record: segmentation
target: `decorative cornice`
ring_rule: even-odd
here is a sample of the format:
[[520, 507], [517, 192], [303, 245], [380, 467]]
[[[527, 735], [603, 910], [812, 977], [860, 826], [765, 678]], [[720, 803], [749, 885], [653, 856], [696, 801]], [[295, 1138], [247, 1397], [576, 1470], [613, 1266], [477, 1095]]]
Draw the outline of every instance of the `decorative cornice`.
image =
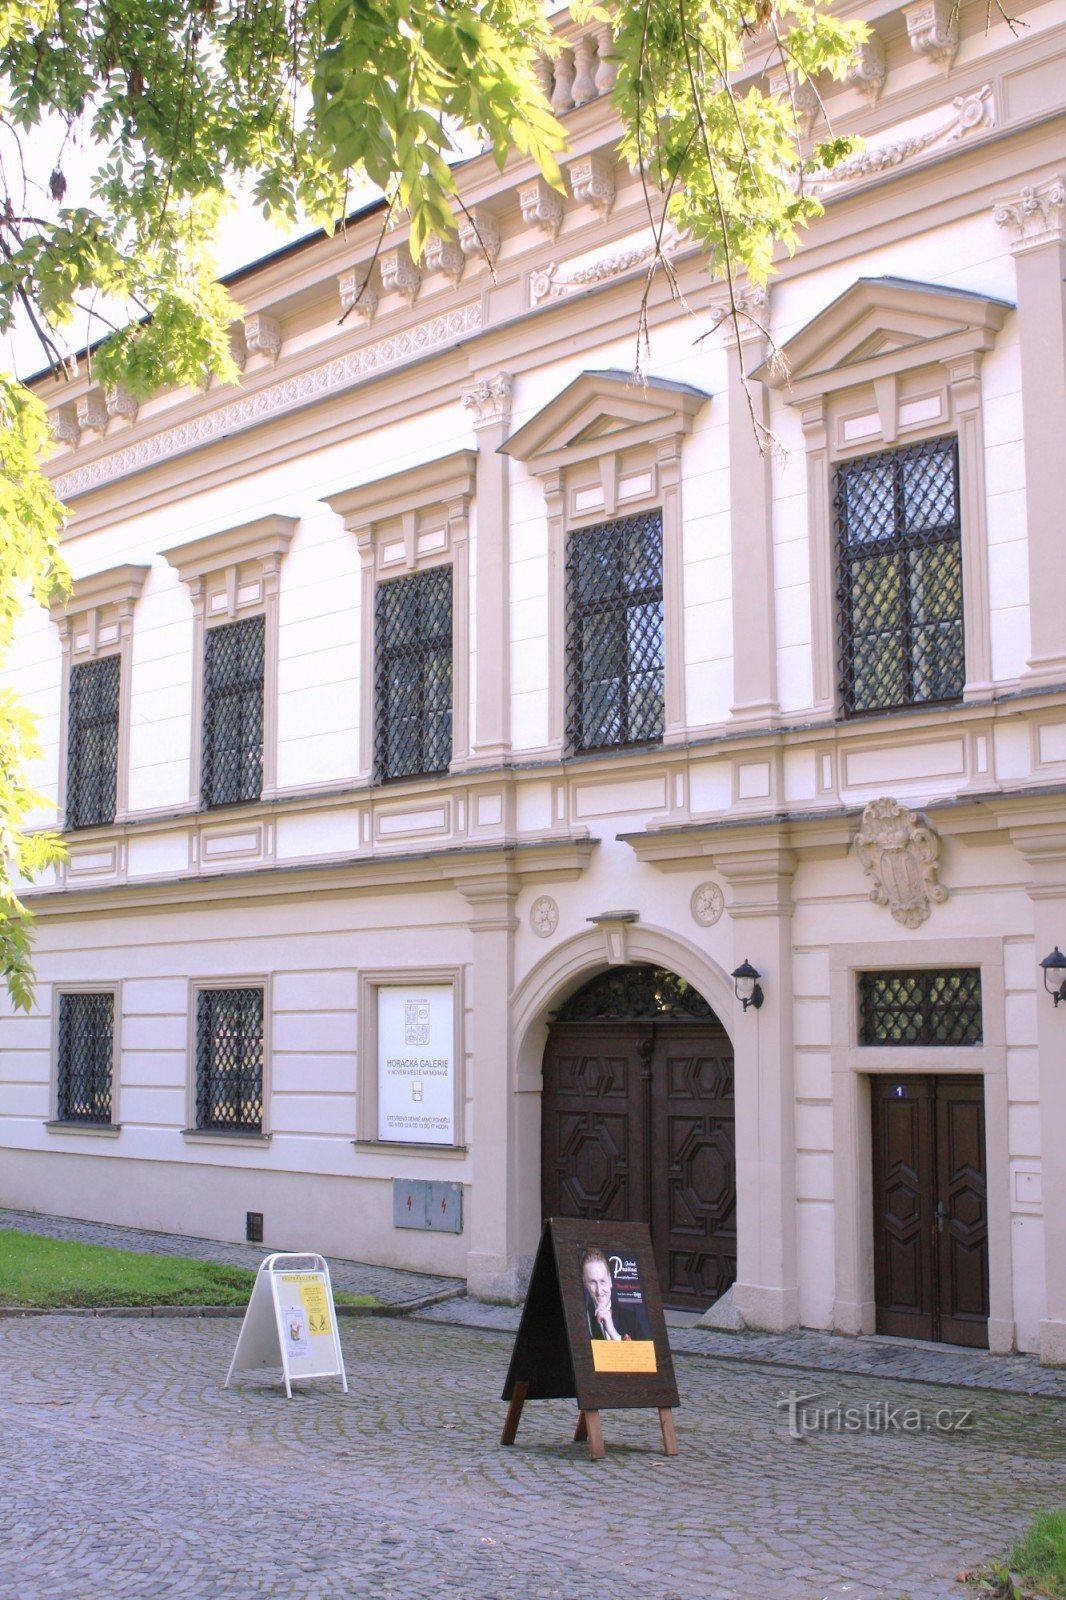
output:
[[491, 426], [509, 424], [514, 382], [512, 373], [500, 372], [491, 378], [478, 380], [468, 389], [463, 392], [461, 398], [463, 406], [470, 414], [470, 418], [475, 431]]
[[[482, 328], [482, 308], [480, 299], [356, 349], [347, 354], [216, 407], [187, 422], [167, 429], [56, 478], [53, 486], [60, 499], [67, 501], [109, 482], [179, 454], [215, 442], [236, 431], [256, 426], [322, 397], [339, 392], [375, 376], [383, 370], [411, 360]], [[71, 438], [63, 434], [64, 442], [77, 443], [77, 421], [72, 402], [57, 411], [70, 413]]]
[[131, 423], [136, 420], [139, 408], [139, 401], [124, 387], [120, 385], [104, 389], [107, 416], [123, 418]]
[[1021, 254], [1052, 244], [1066, 244], [1066, 182], [1060, 176], [1038, 186], [1025, 186], [1017, 197], [999, 202], [994, 209], [994, 222], [1009, 233], [1012, 254]]
[[871, 31], [867, 39], [855, 47], [844, 81], [847, 85], [855, 88], [872, 104], [877, 102], [885, 83], [887, 74], [884, 46], [876, 32]]
[[484, 206], [477, 206], [462, 214], [458, 221], [458, 240], [460, 249], [468, 257], [487, 259], [490, 266], [494, 265], [499, 253], [501, 241], [500, 226], [496, 216]]
[[108, 414], [105, 398], [102, 388], [92, 387], [76, 401], [78, 424], [82, 432], [92, 432], [102, 435], [107, 428]]
[[564, 203], [560, 194], [549, 186], [543, 178], [538, 177], [518, 186], [518, 198], [523, 222], [538, 227], [555, 238], [558, 234], [563, 221]]
[[903, 7], [910, 45], [915, 54], [931, 60], [946, 74], [950, 69], [958, 49], [958, 22], [959, 0], [917, 0], [917, 2]]
[[343, 313], [353, 312], [368, 327], [372, 324], [379, 300], [378, 292], [370, 286], [368, 271], [363, 268], [352, 268], [338, 276], [338, 289]]
[[71, 619], [88, 611], [118, 604], [132, 604], [139, 596], [150, 569], [147, 565], [125, 564], [105, 571], [83, 576], [75, 581], [68, 595], [54, 599], [49, 607], [54, 620]]
[[166, 561], [177, 571], [182, 581], [189, 583], [236, 564], [265, 561], [283, 555], [290, 544], [298, 519], [274, 513], [253, 521], [208, 535], [161, 552]]
[[575, 203], [589, 203], [604, 219], [610, 213], [616, 197], [616, 183], [613, 160], [607, 155], [594, 153], [572, 161], [569, 166], [571, 190]]
[[70, 401], [55, 407], [49, 412], [49, 426], [53, 438], [57, 443], [66, 444], [72, 448], [76, 446], [80, 438], [81, 428], [78, 419], [76, 402]]
[[272, 363], [276, 362], [280, 353], [282, 341], [281, 325], [278, 319], [265, 313], [257, 313], [246, 317], [244, 325], [244, 337], [246, 349], [249, 354], [258, 353], [265, 355]]
[[427, 271], [440, 273], [450, 279], [453, 284], [457, 286], [462, 276], [466, 263], [466, 257], [458, 241], [450, 239], [443, 239], [437, 235], [430, 235], [426, 242], [423, 259]]
[[406, 245], [401, 245], [380, 254], [380, 270], [383, 289], [386, 293], [397, 293], [411, 305], [417, 297], [421, 286], [421, 274], [412, 259]]
[[354, 532], [409, 512], [470, 497], [475, 492], [477, 451], [462, 450], [445, 457], [422, 463], [398, 473], [325, 497], [325, 503], [342, 519], [347, 530]]
[[909, 163], [943, 145], [957, 143], [978, 131], [995, 126], [995, 110], [991, 84], [987, 84], [972, 93], [953, 98], [951, 114], [932, 127], [912, 135], [871, 147], [832, 168], [818, 168], [804, 175], [803, 187], [808, 191], [821, 196], [862, 180], [880, 176], [887, 171]]
[[711, 314], [711, 325], [713, 329], [721, 329], [725, 343], [735, 348], [738, 342], [742, 345], [766, 337], [769, 318], [770, 297], [767, 288], [752, 286], [734, 295], [733, 303], [716, 307]]
[[819, 97], [809, 79], [800, 80], [795, 73], [782, 66], [777, 66], [767, 71], [767, 81], [771, 93], [791, 103], [800, 136], [806, 138], [812, 130], [821, 109]]

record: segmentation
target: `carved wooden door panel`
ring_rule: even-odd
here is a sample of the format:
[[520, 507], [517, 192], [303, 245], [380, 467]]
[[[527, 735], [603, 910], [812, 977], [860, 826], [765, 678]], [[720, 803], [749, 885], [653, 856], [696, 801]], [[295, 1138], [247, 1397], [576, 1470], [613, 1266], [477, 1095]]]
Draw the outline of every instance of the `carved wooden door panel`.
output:
[[545, 1056], [542, 1113], [542, 1199], [544, 1215], [644, 1222], [650, 1226], [664, 1302], [671, 1307], [703, 1310], [731, 1285], [736, 1273], [736, 1210], [732, 1049], [725, 1031], [715, 1024], [635, 1022], [612, 1024], [557, 1023], [552, 1027]]
[[727, 1035], [699, 1025], [676, 1024], [656, 1030], [652, 1077], [651, 1167], [654, 1177], [651, 1211], [652, 1234], [665, 1304], [700, 1311], [715, 1301], [735, 1281], [737, 1255], [733, 1056]]
[[910, 1076], [872, 1079], [875, 1278], [878, 1333], [987, 1347], [988, 1256], [983, 1084], [980, 1078]]
[[542, 1113], [542, 1199], [544, 1216], [581, 1217], [593, 1220], [646, 1221], [646, 1165], [641, 1104], [648, 1051], [641, 1058], [640, 1045], [650, 1041], [650, 1030], [627, 1024], [584, 1027], [573, 1023], [553, 1026], [545, 1056]]

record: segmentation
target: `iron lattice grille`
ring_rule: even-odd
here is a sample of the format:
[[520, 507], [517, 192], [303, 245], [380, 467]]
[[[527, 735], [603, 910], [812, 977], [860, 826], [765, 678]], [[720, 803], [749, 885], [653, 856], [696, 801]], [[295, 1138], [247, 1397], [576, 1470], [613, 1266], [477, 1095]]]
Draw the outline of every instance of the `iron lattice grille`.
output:
[[110, 1125], [112, 1118], [112, 1073], [114, 998], [111, 993], [68, 993], [59, 996], [58, 1070], [57, 1075], [57, 1117], [59, 1121]]
[[376, 764], [379, 780], [402, 778], [448, 770], [452, 751], [452, 567], [440, 566], [380, 584], [376, 593]]
[[116, 655], [73, 666], [70, 673], [66, 809], [66, 825], [70, 830], [114, 822], [116, 804], [119, 713], [120, 657]]
[[262, 615], [210, 629], [205, 636], [201, 798], [205, 808], [260, 799], [262, 788], [263, 752], [263, 706], [265, 623]]
[[238, 1129], [261, 1132], [263, 1116], [263, 1065], [264, 1061], [263, 990], [256, 988], [224, 990], [200, 990], [197, 999], [196, 1082], [196, 1127], [205, 1130]]
[[837, 467], [834, 503], [838, 554], [837, 604], [841, 646], [839, 664], [844, 711], [849, 714], [909, 705], [950, 701], [961, 697], [965, 679], [957, 440], [945, 438], [853, 460]]
[[664, 726], [663, 678], [664, 646], [661, 512], [657, 510], [583, 529], [570, 537], [567, 567], [568, 746], [576, 752], [661, 740]]
[[980, 969], [963, 969], [943, 971], [874, 972], [859, 974], [859, 1039], [861, 1045], [887, 1045], [952, 1046], [981, 1044], [983, 1036]]
[[685, 980], [668, 970], [649, 966], [630, 966], [606, 972], [588, 982], [566, 1001], [553, 1020], [572, 1022], [635, 1020], [714, 1018], [714, 1012], [702, 995]]

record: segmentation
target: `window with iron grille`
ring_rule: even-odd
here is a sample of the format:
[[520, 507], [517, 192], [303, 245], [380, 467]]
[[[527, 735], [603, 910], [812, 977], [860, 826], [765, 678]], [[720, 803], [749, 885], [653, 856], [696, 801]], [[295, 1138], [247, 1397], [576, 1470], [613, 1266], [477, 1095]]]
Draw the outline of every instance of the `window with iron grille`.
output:
[[983, 1037], [980, 969], [938, 971], [867, 972], [859, 975], [859, 1043], [865, 1045], [963, 1046], [981, 1044]]
[[911, 447], [863, 457], [837, 466], [835, 484], [841, 691], [846, 714], [960, 699], [965, 682], [957, 440], [943, 437]]
[[56, 1117], [59, 1121], [109, 1126], [112, 1119], [112, 1069], [114, 1014], [114, 996], [110, 993], [60, 993], [59, 998]]
[[567, 566], [568, 745], [575, 752], [652, 742], [662, 738], [664, 723], [663, 675], [664, 647], [662, 564], [663, 541], [661, 512], [656, 510], [579, 530], [570, 536]]
[[263, 994], [262, 988], [198, 990], [196, 1028], [196, 1128], [207, 1131], [262, 1131], [264, 1059]]
[[264, 617], [258, 616], [209, 629], [205, 635], [201, 791], [202, 805], [209, 807], [258, 800], [262, 789], [263, 753]]
[[386, 780], [447, 771], [452, 755], [452, 567], [439, 566], [379, 584], [376, 593], [376, 768], [379, 779]]
[[119, 712], [120, 657], [113, 655], [71, 667], [69, 688], [67, 772], [65, 823], [70, 830], [114, 822], [116, 806]]

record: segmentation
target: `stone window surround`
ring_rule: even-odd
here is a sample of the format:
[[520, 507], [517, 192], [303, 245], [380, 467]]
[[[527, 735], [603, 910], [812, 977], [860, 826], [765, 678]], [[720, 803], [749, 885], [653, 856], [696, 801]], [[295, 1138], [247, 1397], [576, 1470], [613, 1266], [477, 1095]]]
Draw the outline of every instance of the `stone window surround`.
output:
[[991, 629], [980, 363], [1011, 308], [1006, 303], [972, 293], [891, 279], [860, 279], [783, 346], [788, 370], [765, 362], [750, 376], [779, 389], [787, 386], [786, 402], [798, 408], [805, 441], [814, 695], [814, 714], [842, 718], [837, 666], [836, 543], [833, 522], [833, 470], [837, 462], [953, 434], [958, 441], [964, 640], [966, 676], [962, 702], [987, 700], [992, 691]]
[[[362, 970], [359, 975], [357, 1070], [357, 1134], [354, 1144], [360, 1149], [434, 1157], [464, 1157], [467, 1153], [465, 1137], [466, 1076], [465, 970], [462, 966], [420, 966], [409, 968]], [[377, 992], [382, 987], [420, 985], [449, 985], [453, 992], [453, 1125], [459, 1142], [450, 1145], [384, 1140], [378, 1136], [378, 1058]]]
[[[833, 1141], [832, 1159], [835, 1259], [833, 1329], [854, 1335], [876, 1332], [873, 1224], [873, 1165], [869, 1077], [922, 1074], [982, 1076], [984, 1087], [990, 1283], [989, 1347], [992, 1352], [1009, 1353], [1014, 1345], [1013, 1289], [1011, 1271], [1011, 1210], [1009, 1184], [1008, 1096], [1003, 942], [993, 937], [903, 941], [893, 940], [835, 946], [830, 950], [830, 989]], [[881, 970], [935, 970], [979, 967], [981, 972], [984, 1043], [971, 1046], [860, 1046], [858, 1042], [858, 973]]]
[[[664, 640], [664, 746], [686, 739], [683, 573], [682, 438], [691, 431], [696, 413], [710, 397], [686, 385], [648, 379], [644, 385], [633, 384], [624, 373], [585, 371], [516, 432], [502, 449], [541, 481], [548, 511], [548, 744], [543, 754], [558, 759], [570, 754], [565, 745], [567, 708], [566, 609], [567, 546], [571, 533], [621, 517], [659, 509], [662, 515]], [[609, 431], [598, 431], [601, 420], [613, 424]]]
[[[217, 976], [188, 979], [186, 1067], [185, 1073], [186, 1113], [182, 1137], [186, 1143], [267, 1145], [271, 1139], [270, 1121], [272, 1076], [272, 980], [270, 974], [238, 975]], [[221, 991], [237, 989], [261, 989], [263, 998], [262, 1130], [234, 1128], [230, 1130], [199, 1129], [196, 1124], [197, 994], [206, 990]]]
[[331, 496], [325, 501], [357, 539], [361, 565], [360, 671], [358, 780], [373, 783], [375, 771], [375, 594], [378, 583], [446, 564], [453, 568], [452, 625], [453, 681], [451, 772], [470, 764], [470, 665], [471, 633], [469, 566], [470, 505], [476, 490], [477, 451], [467, 449]]
[[277, 793], [277, 702], [280, 566], [299, 519], [278, 514], [269, 515], [161, 552], [190, 590], [193, 609], [193, 676], [190, 763], [190, 807], [201, 810], [201, 785], [205, 640], [206, 629], [257, 615], [264, 615], [263, 756], [262, 800], [273, 799]]
[[[49, 1134], [116, 1138], [122, 1129], [119, 1115], [122, 1072], [121, 1034], [123, 1017], [121, 980], [93, 982], [61, 982], [53, 985], [50, 1027], [50, 1053], [49, 1116], [45, 1126]], [[107, 1125], [61, 1121], [58, 1116], [58, 1086], [60, 997], [67, 994], [111, 994], [113, 998], [113, 1021], [111, 1077], [111, 1121]]]
[[57, 788], [58, 827], [66, 828], [67, 774], [69, 746], [70, 680], [72, 668], [113, 654], [119, 657], [119, 713], [117, 754], [115, 823], [128, 820], [130, 712], [133, 612], [149, 570], [148, 566], [127, 564], [76, 580], [69, 596], [52, 603], [51, 613], [59, 628], [62, 658], [58, 783]]

